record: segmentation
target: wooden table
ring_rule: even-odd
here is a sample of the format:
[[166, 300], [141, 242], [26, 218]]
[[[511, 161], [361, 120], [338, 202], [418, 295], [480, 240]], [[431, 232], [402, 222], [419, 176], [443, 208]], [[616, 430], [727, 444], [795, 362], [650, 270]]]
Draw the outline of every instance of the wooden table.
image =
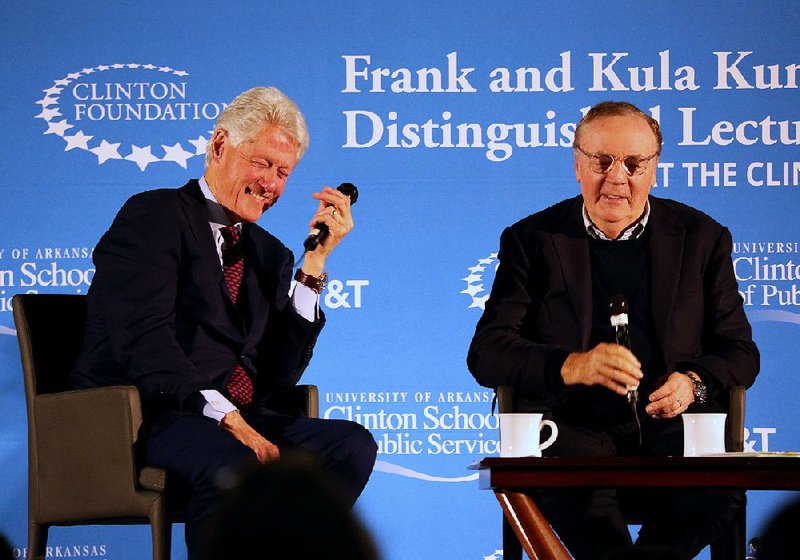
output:
[[[480, 485], [482, 489], [492, 489], [501, 505], [507, 521], [529, 558], [543, 560], [570, 560], [570, 556], [531, 497], [524, 491], [547, 487], [684, 487], [772, 490], [800, 490], [800, 456], [775, 454], [732, 454], [724, 456], [704, 457], [674, 457], [652, 458], [630, 457], [600, 458], [595, 457], [515, 458], [486, 457], [476, 467], [480, 472]], [[505, 550], [510, 539], [504, 537], [504, 556], [506, 560], [521, 555], [518, 544], [509, 555]]]

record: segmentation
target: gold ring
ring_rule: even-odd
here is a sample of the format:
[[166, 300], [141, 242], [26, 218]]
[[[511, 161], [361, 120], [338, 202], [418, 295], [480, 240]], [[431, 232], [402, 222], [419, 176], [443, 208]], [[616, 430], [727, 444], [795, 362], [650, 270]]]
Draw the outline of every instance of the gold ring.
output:
[[679, 398], [677, 401], [679, 409], [680, 407], [681, 409], [683, 405], [681, 400]]
[[336, 213], [337, 215], [337, 210], [334, 208], [331, 214], [331, 217], [335, 217]]

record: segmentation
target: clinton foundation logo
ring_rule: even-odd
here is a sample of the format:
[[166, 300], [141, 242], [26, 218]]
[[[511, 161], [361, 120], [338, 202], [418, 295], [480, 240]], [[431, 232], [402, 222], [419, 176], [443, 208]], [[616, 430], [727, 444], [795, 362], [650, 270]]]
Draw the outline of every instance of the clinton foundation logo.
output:
[[459, 293], [466, 294], [470, 299], [470, 303], [467, 308], [475, 308], [484, 309], [486, 301], [488, 300], [495, 273], [499, 264], [497, 257], [498, 253], [491, 253], [485, 258], [479, 259], [475, 265], [467, 268], [469, 274], [460, 280], [466, 282], [466, 288]]
[[151, 164], [166, 162], [186, 168], [190, 157], [204, 156], [209, 134], [199, 132], [210, 130], [226, 104], [198, 99], [197, 92], [191, 90], [189, 72], [167, 66], [133, 63], [117, 63], [80, 69], [54, 81], [51, 87], [43, 90], [44, 96], [35, 102], [41, 108], [34, 118], [43, 120], [43, 135], [63, 141], [65, 152], [81, 153], [82, 157], [90, 156], [101, 166], [112, 160], [133, 162], [142, 172]]

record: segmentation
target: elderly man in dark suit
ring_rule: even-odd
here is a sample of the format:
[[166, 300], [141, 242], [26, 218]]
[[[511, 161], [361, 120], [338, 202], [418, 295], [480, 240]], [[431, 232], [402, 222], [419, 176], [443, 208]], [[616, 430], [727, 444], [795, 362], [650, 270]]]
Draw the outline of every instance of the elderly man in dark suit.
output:
[[[681, 414], [689, 409], [715, 409], [714, 399], [733, 385], [751, 386], [759, 369], [759, 357], [738, 291], [731, 260], [731, 236], [728, 230], [702, 213], [677, 202], [651, 197], [662, 140], [659, 124], [629, 103], [607, 102], [593, 107], [577, 126], [574, 144], [574, 167], [582, 194], [528, 217], [506, 229], [501, 238], [498, 269], [492, 291], [469, 350], [468, 365], [475, 378], [484, 386], [510, 385], [557, 422], [560, 437], [545, 453], [551, 455], [682, 455]], [[669, 547], [690, 558], [718, 536], [744, 498], [736, 493], [674, 492], [653, 494], [637, 544]], [[536, 501], [577, 559], [597, 559], [610, 550], [631, 544], [614, 490], [543, 491]], [[631, 350], [617, 343], [607, 307], [610, 297], [627, 296]], [[625, 395], [635, 387], [641, 397], [635, 414]]]
[[329, 186], [312, 196], [319, 201], [311, 225], [325, 223], [330, 233], [316, 249], [307, 252], [293, 293], [289, 295], [294, 255], [276, 238], [254, 223], [279, 200], [289, 176], [309, 144], [305, 121], [297, 106], [277, 89], [261, 87], [242, 93], [221, 114], [207, 148], [205, 175], [178, 189], [163, 189], [137, 194], [128, 200], [93, 252], [96, 271], [88, 297], [88, 315], [84, 347], [72, 378], [78, 388], [131, 383], [139, 388], [144, 408], [143, 450], [147, 464], [163, 467], [192, 488], [185, 535], [191, 558], [198, 554], [206, 525], [218, 502], [222, 483], [242, 468], [277, 459], [283, 450], [301, 448], [315, 455], [352, 505], [366, 484], [377, 454], [373, 437], [357, 423], [277, 415], [264, 406], [264, 400], [274, 388], [296, 384], [306, 367], [325, 318], [317, 301], [326, 278], [326, 259], [353, 226], [350, 198]]

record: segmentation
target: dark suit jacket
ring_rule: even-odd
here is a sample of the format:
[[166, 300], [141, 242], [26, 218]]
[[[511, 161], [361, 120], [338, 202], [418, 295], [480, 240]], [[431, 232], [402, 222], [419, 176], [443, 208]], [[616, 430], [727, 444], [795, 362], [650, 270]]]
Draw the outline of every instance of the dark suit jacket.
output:
[[[472, 340], [467, 361], [471, 372], [483, 386], [510, 385], [544, 401], [558, 401], [566, 392], [558, 373], [567, 353], [588, 350], [592, 324], [592, 286], [588, 237], [581, 217], [582, 199], [576, 196], [526, 218], [506, 229], [501, 238], [499, 264], [491, 294]], [[659, 351], [667, 372], [691, 368], [709, 381], [715, 395], [733, 385], [751, 386], [759, 369], [759, 353], [752, 340], [751, 329], [744, 312], [731, 261], [732, 240], [728, 230], [704, 214], [678, 202], [651, 197], [649, 224], [652, 314]]]
[[256, 400], [267, 396], [272, 387], [296, 384], [310, 359], [312, 349], [325, 318], [310, 323], [296, 313], [288, 295], [294, 256], [279, 240], [255, 224], [243, 225], [245, 272], [240, 297], [245, 301], [238, 308], [229, 301], [204, 199], [196, 179], [179, 189], [162, 189], [137, 194], [128, 200], [94, 250], [95, 274], [88, 295], [88, 313], [84, 345], [71, 381], [77, 386], [86, 387], [134, 383], [141, 392], [146, 419], [165, 414], [173, 419], [179, 414], [200, 412], [203, 402], [198, 390], [223, 388], [238, 359], [256, 375]]

